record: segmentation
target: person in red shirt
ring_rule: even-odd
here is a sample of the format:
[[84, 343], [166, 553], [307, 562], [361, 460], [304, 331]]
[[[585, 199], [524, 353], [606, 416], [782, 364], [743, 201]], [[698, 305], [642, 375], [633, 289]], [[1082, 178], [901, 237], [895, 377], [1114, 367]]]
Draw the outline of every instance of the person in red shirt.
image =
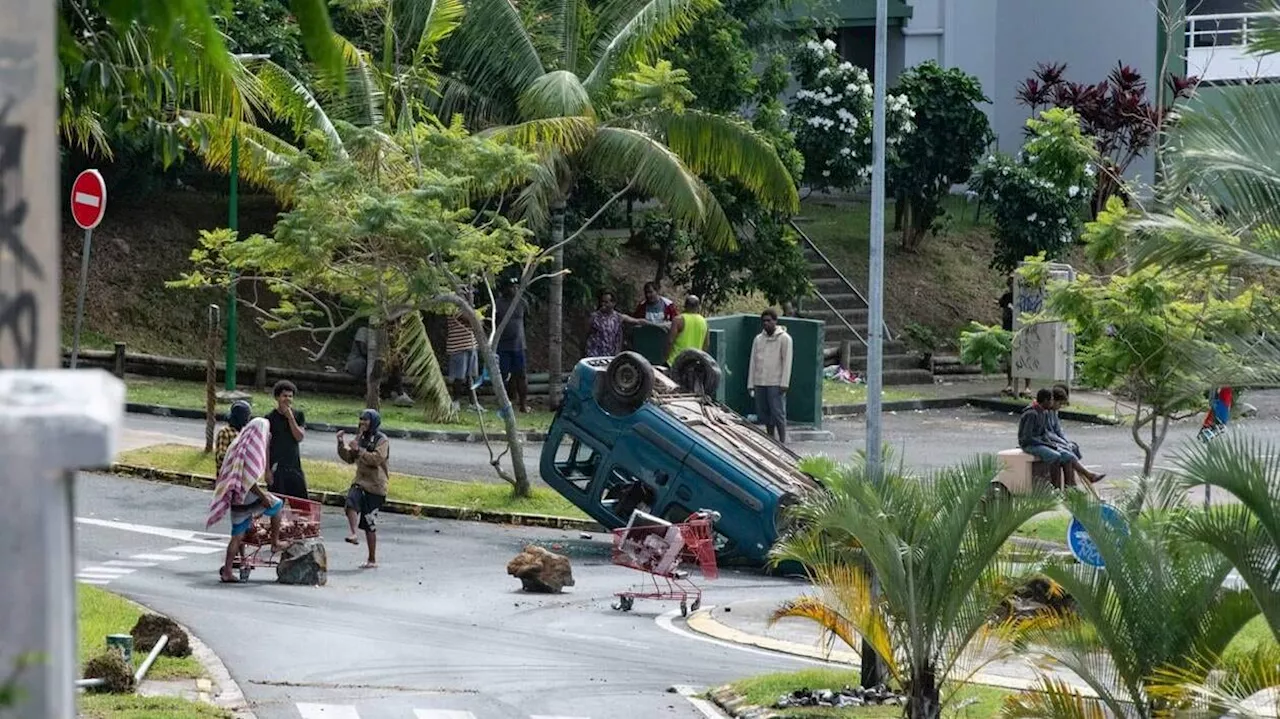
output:
[[644, 300], [633, 310], [633, 317], [643, 320], [654, 325], [661, 325], [673, 322], [678, 315], [678, 310], [673, 302], [660, 294], [656, 283], [650, 282], [644, 285]]

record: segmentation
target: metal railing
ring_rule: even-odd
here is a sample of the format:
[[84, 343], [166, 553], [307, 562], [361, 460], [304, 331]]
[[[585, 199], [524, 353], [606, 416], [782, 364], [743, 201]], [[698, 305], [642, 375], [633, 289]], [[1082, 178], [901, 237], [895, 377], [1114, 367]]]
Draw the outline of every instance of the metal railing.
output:
[[[869, 307], [869, 302], [851, 281], [847, 279], [805, 232], [793, 220], [789, 220], [789, 225], [802, 239], [807, 247], [813, 251], [818, 257], [837, 277], [863, 304]], [[814, 290], [819, 298], [854, 334], [865, 345], [866, 341], [862, 336], [827, 299], [821, 291]], [[882, 330], [885, 341], [893, 341], [893, 337], [886, 323], [882, 322]]]
[[1273, 58], [1255, 54], [1250, 51], [1250, 46], [1264, 26], [1274, 26], [1280, 18], [1280, 14], [1267, 12], [1190, 15], [1186, 18], [1185, 53], [1188, 74], [1197, 76], [1203, 81], [1232, 81], [1274, 77], [1280, 74], [1280, 64]]
[[1277, 18], [1276, 13], [1262, 12], [1247, 12], [1245, 13], [1230, 13], [1191, 15], [1186, 18], [1186, 47], [1189, 51], [1194, 48], [1243, 48], [1249, 44], [1252, 34], [1256, 33], [1262, 23], [1266, 21], [1275, 22]]

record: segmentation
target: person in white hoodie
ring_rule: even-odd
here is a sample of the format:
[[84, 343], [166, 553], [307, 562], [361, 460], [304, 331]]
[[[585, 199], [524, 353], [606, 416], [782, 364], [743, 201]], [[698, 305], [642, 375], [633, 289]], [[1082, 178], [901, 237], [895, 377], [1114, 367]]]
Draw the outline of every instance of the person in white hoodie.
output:
[[770, 436], [775, 436], [781, 444], [786, 442], [786, 394], [788, 390], [792, 371], [792, 341], [785, 328], [779, 325], [777, 312], [771, 308], [761, 312], [762, 332], [754, 338], [747, 380], [748, 390], [755, 399], [758, 421], [763, 424]]

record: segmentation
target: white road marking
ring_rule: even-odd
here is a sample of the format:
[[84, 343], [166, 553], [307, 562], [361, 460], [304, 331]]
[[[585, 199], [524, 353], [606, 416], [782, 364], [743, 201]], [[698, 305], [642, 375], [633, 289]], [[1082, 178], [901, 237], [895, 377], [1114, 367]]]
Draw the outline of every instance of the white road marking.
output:
[[91, 518], [77, 517], [76, 522], [81, 524], [164, 537], [185, 542], [202, 542], [217, 541], [219, 536], [210, 533], [151, 526]]
[[337, 705], [302, 703], [297, 703], [296, 706], [302, 719], [359, 719], [359, 714], [355, 707], [350, 705]]
[[104, 563], [105, 566], [124, 567], [137, 569], [138, 568], [145, 568], [158, 566], [155, 562], [128, 561], [122, 560], [111, 560]]
[[74, 202], [78, 204], [83, 204], [95, 208], [100, 206], [100, 197], [86, 193], [80, 192], [76, 192], [74, 195]]
[[77, 577], [77, 580], [79, 583], [92, 585], [105, 585], [109, 584], [109, 580], [87, 578], [83, 578]]
[[182, 555], [144, 553], [132, 555], [133, 559], [152, 561], [164, 561], [162, 562], [179, 561], [188, 557]]
[[[831, 667], [833, 663], [811, 658], [792, 655], [742, 645], [703, 635], [687, 629], [681, 629], [674, 626], [673, 619], [681, 616], [679, 609], [673, 609], [656, 617], [655, 622], [659, 627], [678, 636], [723, 647], [774, 659], [788, 660], [820, 666]], [[703, 605], [702, 610], [707, 611], [714, 609], [716, 605]]]
[[416, 719], [476, 719], [474, 714], [468, 711], [448, 710], [432, 710], [414, 709]]
[[225, 551], [225, 546], [195, 545], [183, 545], [181, 546], [173, 547], [165, 551], [192, 554], [211, 554]]
[[724, 715], [713, 703], [700, 697], [701, 692], [694, 688], [689, 686], [677, 685], [672, 688], [679, 694], [692, 704], [695, 709], [699, 711], [706, 719], [721, 719]]
[[556, 716], [545, 715], [531, 715], [528, 719], [588, 719], [590, 718], [580, 717]]
[[118, 576], [122, 576], [133, 573], [137, 569], [100, 566], [87, 566], [78, 570], [78, 574], [98, 574], [113, 577]]

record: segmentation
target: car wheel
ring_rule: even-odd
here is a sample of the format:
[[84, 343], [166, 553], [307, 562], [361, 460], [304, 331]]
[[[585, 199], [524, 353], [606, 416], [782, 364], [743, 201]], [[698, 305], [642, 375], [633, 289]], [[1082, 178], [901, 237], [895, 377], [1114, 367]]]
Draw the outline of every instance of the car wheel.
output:
[[624, 352], [611, 360], [604, 375], [604, 387], [608, 408], [613, 413], [628, 414], [634, 412], [648, 400], [652, 393], [654, 385], [654, 372], [650, 363], [642, 356], [634, 352]]
[[721, 381], [722, 373], [716, 361], [708, 354], [700, 350], [689, 349], [680, 353], [672, 364], [670, 375], [683, 391], [706, 396], [714, 395]]

